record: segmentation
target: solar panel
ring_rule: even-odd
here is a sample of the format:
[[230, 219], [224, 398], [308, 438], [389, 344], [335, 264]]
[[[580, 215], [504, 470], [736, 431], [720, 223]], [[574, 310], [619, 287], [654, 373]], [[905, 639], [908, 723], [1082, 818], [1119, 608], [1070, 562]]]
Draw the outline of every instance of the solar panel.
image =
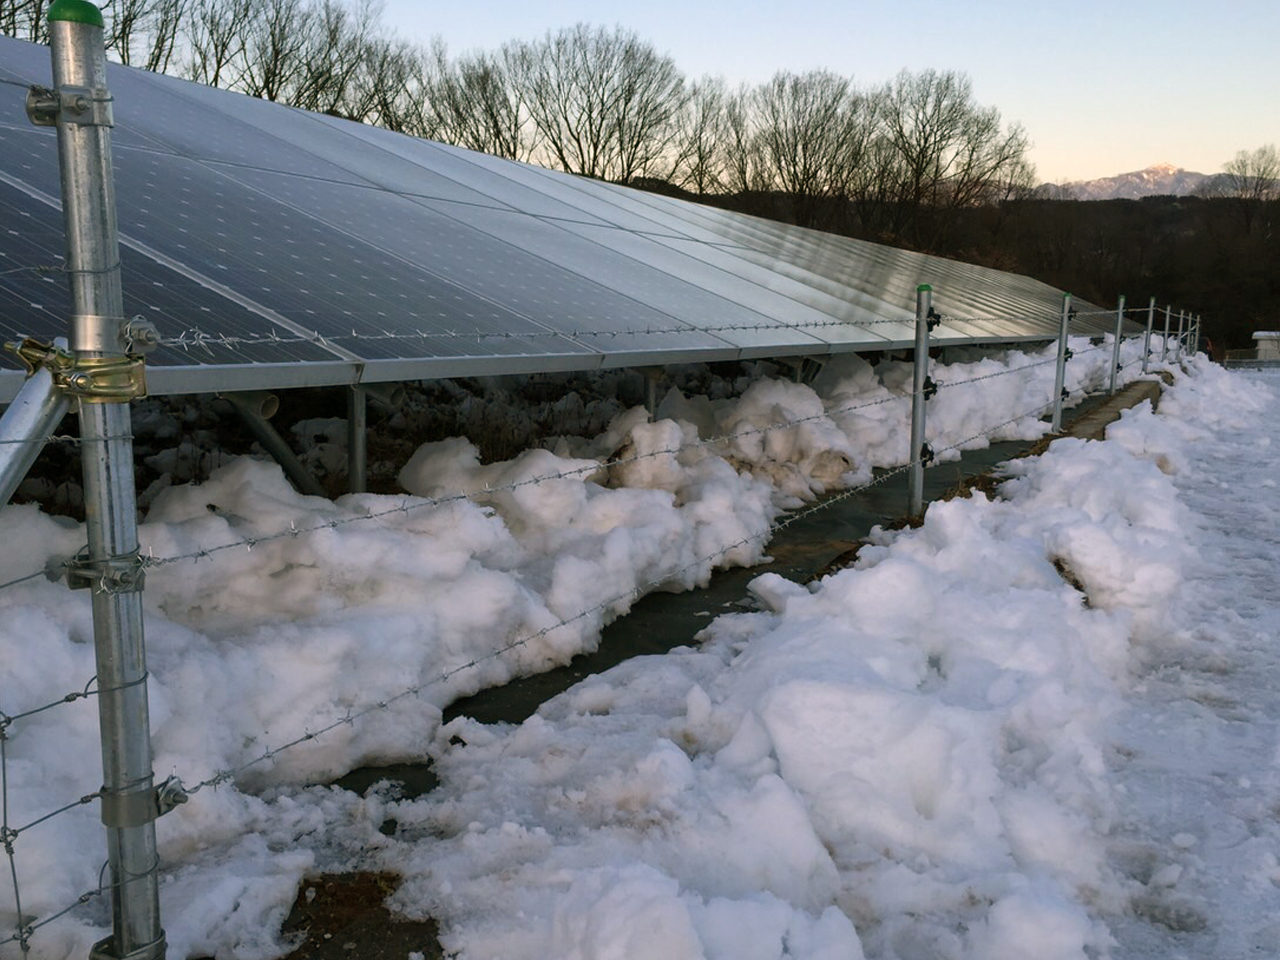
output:
[[[945, 313], [966, 319], [935, 331], [941, 342], [1042, 340], [1056, 336], [1061, 292], [1025, 277], [820, 233], [491, 157], [118, 65], [108, 65], [116, 124], [112, 134], [125, 310], [155, 320], [166, 343], [147, 359], [152, 392], [187, 392], [572, 369], [884, 348], [912, 343], [916, 285], [930, 282]], [[69, 316], [54, 131], [27, 123], [22, 85], [50, 83], [48, 48], [0, 37], [0, 178], [0, 331], [6, 337], [64, 335]], [[6, 358], [0, 371], [0, 401], [11, 397], [21, 382], [16, 363]], [[1106, 318], [1079, 326], [1111, 329]]]

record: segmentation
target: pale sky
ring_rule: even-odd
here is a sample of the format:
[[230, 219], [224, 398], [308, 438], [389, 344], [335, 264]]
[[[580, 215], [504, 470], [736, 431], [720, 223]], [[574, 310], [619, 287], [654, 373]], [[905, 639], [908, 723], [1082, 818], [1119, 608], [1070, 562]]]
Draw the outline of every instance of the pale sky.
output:
[[1105, 177], [1165, 162], [1203, 173], [1215, 173], [1238, 151], [1280, 141], [1280, 0], [1227, 0], [1194, 4], [1185, 0], [1066, 0], [794, 0], [789, 4], [739, 0], [629, 0], [483, 0], [426, 4], [409, 0], [385, 0], [384, 23], [405, 38], [425, 42], [438, 34], [453, 53], [497, 48], [508, 39], [531, 39], [579, 21], [630, 28], [674, 60], [689, 79], [717, 73], [732, 83], [762, 81], [779, 70], [829, 69], [853, 77], [860, 86], [878, 85], [903, 69], [954, 69], [970, 75], [979, 104], [997, 107], [1005, 120], [1022, 122], [1034, 144], [1031, 153], [1040, 180], [1057, 182]]

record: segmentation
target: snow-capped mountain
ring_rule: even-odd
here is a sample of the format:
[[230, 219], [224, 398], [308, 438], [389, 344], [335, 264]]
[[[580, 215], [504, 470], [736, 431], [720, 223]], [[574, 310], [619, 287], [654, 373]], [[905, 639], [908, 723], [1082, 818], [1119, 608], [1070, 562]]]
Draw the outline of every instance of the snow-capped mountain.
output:
[[1216, 176], [1186, 170], [1167, 163], [1160, 163], [1142, 170], [1094, 180], [1042, 185], [1039, 189], [1041, 195], [1083, 200], [1135, 199], [1150, 196], [1166, 195], [1185, 196], [1196, 192]]

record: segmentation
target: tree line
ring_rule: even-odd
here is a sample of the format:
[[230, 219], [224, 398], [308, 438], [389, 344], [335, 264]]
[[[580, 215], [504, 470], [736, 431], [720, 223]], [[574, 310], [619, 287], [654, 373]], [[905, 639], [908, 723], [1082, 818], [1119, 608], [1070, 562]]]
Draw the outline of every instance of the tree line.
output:
[[[1026, 156], [1030, 144], [1021, 126], [1002, 122], [998, 109], [978, 104], [967, 76], [948, 71], [903, 72], [889, 82], [866, 88], [833, 71], [781, 72], [765, 83], [732, 87], [721, 78], [689, 79], [669, 57], [628, 29], [577, 24], [532, 40], [512, 40], [498, 49], [451, 55], [439, 39], [423, 46], [398, 38], [383, 25], [378, 4], [368, 0], [111, 0], [103, 5], [109, 55], [126, 64], [516, 160], [623, 184], [665, 184], [697, 195], [771, 193], [789, 197], [788, 217], [801, 226], [861, 232], [920, 246], [933, 245], [945, 231], [949, 211], [1002, 199], [1032, 186], [1034, 171]], [[0, 33], [44, 43], [46, 0], [0, 0]]]

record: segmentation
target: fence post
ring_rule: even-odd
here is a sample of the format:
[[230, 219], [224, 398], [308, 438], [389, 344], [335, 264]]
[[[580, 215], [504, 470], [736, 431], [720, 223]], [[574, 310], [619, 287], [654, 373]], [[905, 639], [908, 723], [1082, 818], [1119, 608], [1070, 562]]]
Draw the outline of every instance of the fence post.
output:
[[1067, 343], [1071, 311], [1072, 294], [1064, 293], [1058, 345], [1051, 428], [1055, 433], [1060, 431], [1062, 420], [1062, 406], [1065, 393], [1065, 365], [1070, 356]]
[[908, 477], [909, 515], [913, 517], [921, 516], [923, 509], [923, 476], [926, 460], [932, 457], [925, 442], [926, 404], [933, 387], [928, 377], [928, 357], [929, 327], [935, 316], [932, 306], [932, 287], [926, 284], [917, 287], [917, 300], [914, 357], [914, 371], [910, 450], [910, 469]]
[[1122, 333], [1122, 328], [1126, 299], [1125, 295], [1120, 295], [1116, 315], [1116, 324], [1113, 348], [1112, 368], [1111, 372], [1109, 393], [1114, 395], [1117, 388], [1117, 378], [1120, 367], [1120, 349]]
[[1182, 355], [1184, 332], [1185, 311], [1180, 309], [1177, 337], [1176, 341], [1174, 362], [1177, 363], [1181, 361]]
[[1156, 303], [1156, 299], [1153, 295], [1149, 301], [1143, 353], [1142, 372], [1144, 375], [1148, 373], [1150, 353], [1150, 341], [1152, 333]]
[[1172, 308], [1171, 305], [1166, 305], [1162, 344], [1161, 363], [1166, 362], [1168, 350], [1168, 340], [1170, 329], [1171, 312]]
[[154, 821], [166, 803], [153, 784], [142, 609], [143, 567], [139, 556], [129, 400], [146, 394], [142, 359], [130, 355], [134, 329], [123, 316], [110, 133], [113, 117], [106, 77], [103, 19], [98, 8], [85, 0], [57, 0], [48, 9], [54, 89], [32, 88], [27, 113], [36, 124], [56, 126], [72, 305], [70, 348], [72, 359], [64, 389], [78, 400], [88, 551], [72, 565], [67, 575], [70, 586], [89, 588], [92, 599], [103, 776], [100, 814], [106, 827], [113, 910], [113, 935], [94, 946], [92, 956], [120, 960], [160, 960], [166, 951], [160, 922]]

